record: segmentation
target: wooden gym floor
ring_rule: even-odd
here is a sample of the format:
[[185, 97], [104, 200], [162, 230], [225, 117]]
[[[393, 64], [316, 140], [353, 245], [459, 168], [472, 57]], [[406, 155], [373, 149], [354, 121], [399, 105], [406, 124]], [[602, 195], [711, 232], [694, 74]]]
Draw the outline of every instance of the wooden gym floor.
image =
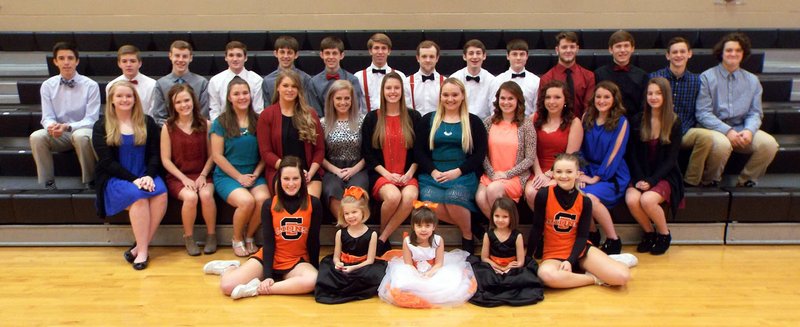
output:
[[[544, 301], [532, 306], [483, 308], [469, 304], [456, 308], [428, 310], [401, 309], [382, 302], [377, 297], [364, 301], [332, 306], [317, 304], [311, 296], [264, 296], [234, 301], [222, 295], [218, 287], [219, 276], [204, 275], [200, 268], [210, 259], [234, 259], [229, 247], [221, 247], [218, 253], [210, 256], [188, 257], [182, 247], [157, 247], [152, 250], [150, 268], [136, 272], [121, 258], [124, 248], [114, 247], [0, 247], [0, 324], [4, 326], [43, 326], [66, 325], [93, 326], [191, 326], [200, 325], [223, 326], [330, 326], [351, 325], [374, 326], [563, 326], [790, 326], [800, 322], [800, 246], [720, 246], [676, 245], [664, 256], [639, 255], [640, 266], [633, 268], [633, 280], [624, 289], [593, 286], [570, 290], [546, 290]], [[326, 247], [323, 252], [330, 253], [333, 249]], [[625, 250], [634, 251], [630, 245]]]

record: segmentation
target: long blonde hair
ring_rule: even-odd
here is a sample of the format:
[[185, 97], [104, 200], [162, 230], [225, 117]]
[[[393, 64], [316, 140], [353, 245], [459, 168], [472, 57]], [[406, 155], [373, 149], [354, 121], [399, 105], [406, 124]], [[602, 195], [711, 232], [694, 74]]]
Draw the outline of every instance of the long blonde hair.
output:
[[317, 132], [316, 127], [317, 122], [312, 116], [311, 111], [316, 111], [312, 107], [308, 105], [304, 92], [304, 87], [298, 74], [290, 69], [279, 71], [279, 73], [275, 81], [275, 91], [272, 100], [273, 104], [278, 103], [279, 97], [278, 87], [284, 78], [289, 78], [297, 88], [297, 97], [294, 102], [294, 113], [292, 117], [292, 122], [294, 126], [298, 131], [300, 140], [306, 142], [316, 145]]
[[402, 78], [397, 72], [391, 71], [383, 79], [381, 83], [380, 102], [380, 108], [376, 111], [377, 121], [371, 142], [374, 149], [382, 149], [384, 144], [386, 131], [386, 118], [387, 104], [383, 90], [387, 81], [391, 79], [395, 79], [399, 81], [401, 86], [399, 118], [400, 118], [401, 131], [405, 140], [404, 149], [410, 149], [413, 145], [415, 136], [411, 120], [405, 101], [405, 97]]
[[[659, 118], [661, 122], [661, 126], [658, 139], [661, 144], [670, 144], [671, 131], [677, 117], [673, 110], [672, 90], [669, 81], [662, 77], [656, 77], [649, 80], [647, 87], [654, 85], [658, 86], [661, 92], [662, 98], [661, 113]], [[640, 139], [645, 142], [649, 141], [652, 133], [651, 119], [653, 112], [653, 108], [647, 102], [642, 115], [640, 131]]]
[[133, 84], [127, 81], [117, 81], [110, 88], [107, 97], [104, 119], [106, 131], [106, 144], [116, 146], [121, 145], [121, 132], [119, 122], [113, 102], [113, 98], [117, 91], [121, 87], [128, 87], [133, 93], [134, 99], [134, 103], [131, 114], [131, 119], [134, 132], [134, 143], [137, 145], [145, 145], [147, 137], [147, 132], [145, 120], [140, 98]]
[[351, 131], [358, 131], [359, 126], [359, 110], [357, 100], [355, 97], [354, 88], [350, 82], [346, 80], [337, 80], [331, 84], [326, 95], [326, 99], [324, 105], [325, 122], [324, 126], [326, 131], [332, 131], [335, 127], [337, 119], [337, 115], [333, 97], [339, 91], [344, 90], [348, 90], [351, 100], [351, 104], [348, 113], [348, 125]]
[[467, 104], [465, 86], [460, 80], [450, 77], [445, 80], [440, 90], [440, 100], [433, 118], [431, 130], [429, 137], [429, 147], [432, 151], [434, 148], [434, 138], [436, 131], [441, 124], [444, 118], [444, 110], [443, 103], [441, 100], [442, 92], [446, 84], [452, 84], [457, 86], [464, 97], [459, 109], [461, 123], [462, 141], [462, 149], [464, 153], [471, 153], [473, 149], [473, 143], [470, 125], [470, 118]]

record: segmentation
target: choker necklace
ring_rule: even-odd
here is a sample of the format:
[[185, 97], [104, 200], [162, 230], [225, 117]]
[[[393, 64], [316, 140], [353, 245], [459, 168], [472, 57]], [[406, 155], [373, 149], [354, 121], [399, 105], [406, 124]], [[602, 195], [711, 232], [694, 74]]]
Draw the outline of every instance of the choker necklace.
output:
[[[450, 126], [444, 125], [446, 126], [443, 126], [445, 130], [443, 132], [444, 135], [447, 136], [451, 136], [453, 134], [452, 130], [452, 126]], [[446, 122], [445, 124], [447, 124]], [[451, 128], [448, 128], [449, 127]]]

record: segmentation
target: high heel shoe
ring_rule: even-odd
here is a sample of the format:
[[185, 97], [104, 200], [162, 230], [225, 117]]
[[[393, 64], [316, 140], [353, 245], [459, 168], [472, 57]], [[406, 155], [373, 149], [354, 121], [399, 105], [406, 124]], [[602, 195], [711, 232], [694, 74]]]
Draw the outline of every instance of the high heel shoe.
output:
[[136, 248], [137, 244], [135, 242], [131, 247], [124, 252], [123, 255], [124, 258], [128, 263], [133, 264], [134, 261], [136, 257], [137, 256], [133, 255], [131, 251], [135, 248]]
[[146, 269], [149, 263], [149, 259], [148, 257], [145, 261], [137, 263], [133, 263], [132, 267], [136, 270], [141, 270]]

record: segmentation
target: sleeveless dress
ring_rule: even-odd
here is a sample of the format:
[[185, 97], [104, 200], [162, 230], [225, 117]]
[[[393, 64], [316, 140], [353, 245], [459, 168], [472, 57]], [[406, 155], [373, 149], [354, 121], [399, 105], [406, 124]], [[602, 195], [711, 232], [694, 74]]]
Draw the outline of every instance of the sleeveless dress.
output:
[[[564, 130], [558, 128], [551, 132], [545, 132], [542, 128], [536, 129], [537, 137], [537, 146], [536, 151], [540, 167], [543, 172], [549, 171], [552, 167], [555, 161], [555, 155], [566, 152], [571, 125], [569, 123]], [[536, 119], [536, 115], [533, 115], [532, 121]]]
[[[199, 177], [204, 167], [209, 156], [207, 144], [208, 138], [206, 131], [194, 131], [190, 134], [188, 134], [178, 127], [174, 125], [169, 132], [171, 148], [172, 161], [179, 170], [190, 179], [194, 181]], [[177, 198], [184, 185], [178, 178], [168, 173], [166, 177], [166, 182], [169, 194], [172, 198]], [[213, 182], [211, 176], [207, 176], [206, 180], [209, 184]]]
[[[474, 172], [462, 175], [455, 179], [441, 183], [436, 182], [430, 174], [419, 174], [420, 189], [419, 196], [420, 200], [441, 203], [455, 204], [474, 212], [478, 211], [474, 199], [478, 184], [478, 178]], [[457, 168], [466, 160], [466, 155], [462, 149], [462, 137], [461, 126], [463, 122], [453, 123], [442, 122], [434, 136], [434, 148], [432, 152], [432, 158], [436, 169], [442, 172]]]
[[[404, 146], [405, 142], [399, 116], [387, 116], [385, 118], [385, 133], [384, 146], [381, 150], [385, 161], [383, 165], [385, 169], [392, 173], [401, 174], [406, 174], [405, 168], [407, 160], [413, 160], [413, 158], [407, 158], [407, 151]], [[404, 184], [394, 183], [382, 176], [379, 176], [372, 189], [372, 196], [376, 199], [380, 199], [379, 192], [382, 187], [387, 184], [392, 184], [396, 186], [400, 189], [408, 185], [413, 185], [419, 188], [419, 184], [416, 178], [412, 178]], [[365, 141], [370, 142], [370, 140]]]
[[[140, 189], [132, 182], [114, 177], [110, 178], [105, 188], [104, 199], [105, 209], [108, 216], [114, 215], [124, 210], [138, 200], [151, 197], [165, 193], [167, 191], [165, 183], [160, 176], [155, 176], [154, 179], [155, 188], [153, 192], [148, 192]], [[119, 148], [119, 161], [122, 166], [136, 176], [143, 176], [146, 170], [145, 155], [145, 145], [134, 145], [134, 135], [122, 134], [121, 144]]]
[[[336, 269], [333, 260], [333, 255], [327, 255], [320, 263], [320, 267], [314, 292], [315, 298], [318, 303], [335, 304], [367, 299], [376, 295], [380, 284], [385, 274], [386, 268], [386, 262], [377, 258], [373, 263], [352, 272], [346, 273]], [[362, 235], [358, 237], [351, 236], [346, 227], [341, 230], [341, 261], [345, 266], [356, 265], [367, 259], [371, 237], [374, 231], [370, 228]]]
[[405, 264], [402, 257], [395, 257], [389, 261], [385, 276], [378, 290], [379, 297], [387, 302], [401, 307], [422, 308], [431, 308], [461, 305], [473, 296], [477, 286], [471, 266], [466, 262], [467, 252], [457, 249], [445, 253], [442, 267], [431, 277], [423, 277], [422, 273], [426, 272], [432, 268], [438, 246], [444, 246], [442, 237], [434, 234], [434, 246], [428, 247], [422, 247], [411, 244], [409, 236], [403, 239], [411, 252], [414, 266]]
[[[478, 285], [476, 293], [468, 302], [483, 307], [493, 307], [503, 305], [519, 306], [535, 304], [543, 299], [543, 285], [537, 276], [538, 266], [535, 260], [526, 255], [523, 267], [510, 269], [506, 274], [497, 274], [490, 264], [479, 260], [472, 256], [472, 266]], [[490, 244], [490, 258], [496, 263], [503, 266], [516, 259], [516, 240], [520, 232], [514, 229], [506, 241], [500, 242], [493, 230], [489, 230], [487, 234]]]

